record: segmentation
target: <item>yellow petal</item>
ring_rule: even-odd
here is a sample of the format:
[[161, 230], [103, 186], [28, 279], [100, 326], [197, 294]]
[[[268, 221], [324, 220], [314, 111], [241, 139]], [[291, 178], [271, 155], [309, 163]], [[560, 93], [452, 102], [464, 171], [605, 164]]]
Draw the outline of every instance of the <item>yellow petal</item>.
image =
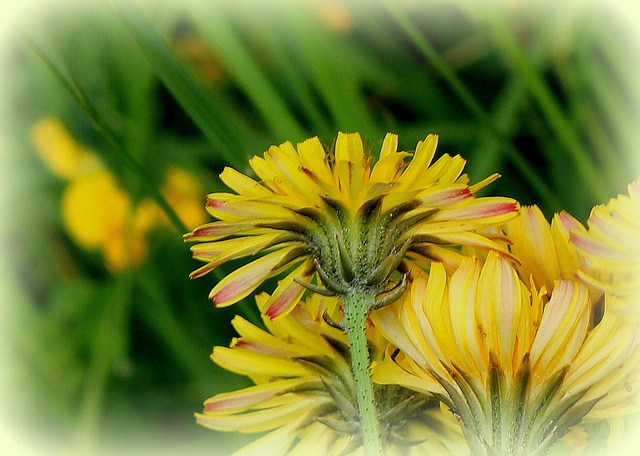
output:
[[277, 287], [267, 302], [265, 315], [271, 318], [279, 317], [285, 315], [292, 310], [302, 297], [306, 290], [305, 287], [296, 282], [294, 279], [301, 279], [307, 282], [313, 272], [311, 263], [306, 261], [279, 282]]
[[279, 205], [250, 200], [240, 196], [227, 193], [215, 193], [207, 196], [206, 210], [213, 216], [221, 220], [230, 221], [245, 221], [245, 219], [264, 219], [268, 220], [279, 219], [289, 220], [295, 217], [292, 212]]
[[230, 414], [244, 411], [260, 403], [279, 395], [304, 386], [310, 383], [320, 383], [315, 377], [308, 378], [280, 379], [269, 383], [257, 385], [226, 393], [219, 394], [205, 401], [204, 406], [204, 413]]
[[527, 278], [531, 273], [538, 287], [544, 286], [549, 290], [553, 289], [555, 280], [560, 278], [560, 269], [558, 263], [558, 256], [554, 244], [550, 226], [540, 209], [536, 206], [523, 206], [520, 211], [520, 215], [506, 225], [506, 233], [512, 241], [512, 251], [521, 263], [523, 271], [525, 271], [523, 279]]
[[301, 164], [303, 168], [303, 172], [307, 172], [308, 175], [317, 182], [322, 184], [325, 189], [333, 187], [333, 175], [331, 170], [327, 163], [327, 158], [326, 153], [318, 137], [313, 137], [297, 144]]
[[450, 220], [453, 221], [472, 221], [478, 227], [501, 224], [506, 222], [518, 214], [519, 205], [516, 201], [510, 198], [502, 197], [485, 197], [478, 198], [466, 205], [456, 208], [448, 209], [444, 209], [435, 214], [433, 218], [434, 221]]
[[293, 360], [281, 358], [255, 353], [247, 349], [241, 348], [229, 348], [220, 346], [216, 346], [211, 356], [212, 360], [224, 368], [233, 372], [244, 375], [264, 375], [268, 377], [302, 377], [310, 375], [305, 368], [299, 363]]
[[302, 415], [293, 419], [288, 423], [254, 441], [236, 452], [231, 456], [280, 456], [286, 454], [288, 450], [297, 436], [297, 429], [309, 419], [308, 413], [303, 413]]
[[221, 307], [228, 306], [237, 302], [250, 294], [261, 283], [266, 279], [274, 274], [277, 268], [281, 267], [281, 263], [295, 247], [285, 247], [268, 254], [242, 267], [237, 269], [217, 283], [210, 293], [209, 298], [212, 299], [217, 307]]
[[540, 369], [540, 374], [549, 377], [557, 370], [563, 367], [573, 360], [586, 336], [589, 318], [588, 313], [589, 307], [588, 296], [585, 288], [577, 283], [562, 280], [558, 282], [549, 302], [545, 308], [540, 325], [531, 349], [531, 363], [534, 369]]
[[251, 198], [257, 198], [269, 196], [273, 193], [272, 192], [253, 179], [229, 167], [225, 167], [219, 177], [225, 185], [240, 195]]
[[381, 159], [390, 154], [394, 154], [397, 152], [398, 142], [398, 135], [391, 133], [387, 133], [383, 141], [379, 158]]
[[236, 415], [196, 414], [198, 423], [211, 429], [222, 431], [237, 431], [245, 433], [250, 433], [261, 432], [277, 428], [291, 422], [293, 420], [302, 416], [308, 417], [314, 410], [330, 401], [328, 398], [316, 397], [306, 398], [290, 393], [286, 393], [291, 396], [289, 402], [280, 406]]
[[287, 142], [277, 147], [272, 146], [264, 155], [265, 159], [271, 166], [271, 168], [278, 171], [277, 180], [277, 184], [280, 189], [290, 197], [298, 198], [306, 201], [306, 205], [314, 206], [322, 206], [323, 202], [320, 197], [323, 193], [323, 188], [307, 174], [302, 171], [299, 158], [292, 144]]
[[[480, 272], [479, 262], [473, 261], [464, 262], [452, 276], [449, 288], [449, 300], [450, 304], [448, 313], [442, 313], [442, 320], [450, 319], [450, 326], [452, 331], [448, 340], [450, 348], [446, 349], [446, 356], [455, 361], [456, 365], [468, 372], [482, 371], [486, 363], [480, 343], [475, 313], [476, 292], [478, 293], [478, 281]], [[436, 331], [441, 340], [447, 336]], [[492, 303], [483, 301], [483, 305], [489, 307]]]
[[309, 349], [307, 347], [299, 344], [295, 344], [285, 339], [277, 337], [270, 333], [255, 326], [240, 316], [236, 316], [231, 322], [235, 330], [242, 336], [234, 345], [234, 347], [241, 347], [259, 353], [268, 353], [271, 355], [284, 358], [289, 358], [311, 356], [317, 352]]
[[431, 134], [417, 144], [415, 154], [405, 170], [398, 179], [400, 185], [400, 189], [406, 189], [414, 187], [419, 187], [422, 182], [425, 182], [424, 176], [434, 156], [438, 141], [438, 136]]
[[362, 190], [365, 181], [364, 156], [364, 151], [362, 141], [359, 133], [347, 133], [339, 132], [335, 146], [335, 150], [336, 168], [338, 172], [338, 178], [340, 189], [344, 196], [355, 202]]
[[383, 361], [374, 363], [372, 369], [373, 381], [379, 384], [392, 385], [400, 385], [413, 390], [421, 392], [425, 394], [446, 394], [444, 388], [434, 379], [427, 383], [424, 379], [410, 374], [388, 358]]
[[[437, 178], [438, 183], [446, 185], [447, 184], [452, 184], [457, 181], [464, 168], [466, 164], [466, 160], [459, 155], [454, 155], [449, 161], [446, 167], [443, 171]], [[468, 182], [468, 178], [463, 179], [464, 183]]]
[[248, 234], [248, 235], [264, 233], [266, 230], [254, 230], [252, 229], [256, 222], [254, 221], [232, 222], [217, 221], [211, 223], [203, 224], [184, 236], [184, 241], [213, 241], [235, 234]]
[[475, 194], [476, 193], [480, 190], [486, 187], [501, 177], [502, 176], [498, 173], [494, 173], [481, 181], [473, 185], [469, 186], [470, 191]]

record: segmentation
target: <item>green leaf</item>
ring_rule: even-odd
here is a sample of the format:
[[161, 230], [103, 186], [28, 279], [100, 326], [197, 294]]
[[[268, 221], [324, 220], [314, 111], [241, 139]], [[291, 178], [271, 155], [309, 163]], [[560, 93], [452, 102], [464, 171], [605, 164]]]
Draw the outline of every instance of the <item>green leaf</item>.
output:
[[297, 50], [301, 55], [301, 60], [308, 68], [303, 67], [300, 71], [308, 71], [315, 89], [319, 94], [326, 105], [338, 129], [343, 131], [360, 132], [363, 137], [371, 139], [380, 137], [380, 129], [376, 124], [369, 111], [360, 83], [351, 65], [350, 54], [337, 37], [329, 33], [316, 21], [308, 18], [308, 14], [297, 14], [293, 11], [286, 11], [293, 34], [292, 38], [297, 44]]

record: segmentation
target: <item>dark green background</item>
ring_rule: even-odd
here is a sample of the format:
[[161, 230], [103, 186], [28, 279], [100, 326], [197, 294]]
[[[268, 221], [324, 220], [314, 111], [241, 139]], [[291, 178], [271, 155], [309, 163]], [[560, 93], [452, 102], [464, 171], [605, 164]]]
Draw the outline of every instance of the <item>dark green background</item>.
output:
[[[7, 152], [6, 199], [1, 253], [8, 264], [3, 335], [8, 357], [3, 405], [11, 429], [19, 429], [37, 448], [108, 452], [224, 454], [242, 443], [243, 436], [217, 434], [196, 426], [193, 416], [207, 397], [248, 384], [246, 380], [217, 369], [208, 358], [213, 345], [228, 343], [233, 334], [228, 322], [236, 312], [255, 319], [251, 298], [229, 309], [216, 310], [207, 299], [208, 290], [231, 267], [191, 282], [187, 274], [196, 267], [178, 229], [159, 228], [149, 235], [150, 254], [142, 265], [114, 276], [106, 271], [101, 256], [80, 249], [62, 228], [59, 203], [65, 184], [39, 161], [28, 140], [30, 127], [45, 114], [59, 116], [77, 140], [98, 153], [134, 200], [149, 196], [172, 163], [190, 171], [209, 193], [223, 189], [217, 175], [227, 163], [247, 172], [247, 158], [285, 140], [298, 141], [317, 134], [330, 147], [338, 130], [358, 131], [376, 154], [387, 130], [400, 134], [400, 147], [409, 150], [429, 133], [440, 134], [439, 152], [465, 156], [473, 183], [496, 171], [504, 176], [484, 193], [517, 197], [523, 204], [539, 204], [548, 216], [564, 208], [584, 223], [592, 206], [620, 193], [640, 172], [637, 147], [640, 103], [636, 10], [628, 8], [623, 15], [605, 2], [567, 2], [555, 7], [552, 2], [339, 2], [351, 23], [346, 29], [333, 29], [319, 12], [332, 2], [186, 2], [168, 2], [136, 2], [136, 6], [91, 2], [88, 7], [67, 2], [33, 3], [18, 15], [2, 56]], [[183, 37], [197, 37], [215, 58], [222, 75], [213, 82], [202, 76], [202, 68], [179, 52], [175, 44]]]

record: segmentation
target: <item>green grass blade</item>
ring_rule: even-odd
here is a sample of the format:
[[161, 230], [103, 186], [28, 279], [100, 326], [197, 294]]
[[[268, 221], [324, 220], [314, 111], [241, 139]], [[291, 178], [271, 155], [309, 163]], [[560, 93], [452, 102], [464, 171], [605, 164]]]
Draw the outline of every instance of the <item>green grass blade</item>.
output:
[[145, 170], [135, 158], [130, 154], [122, 141], [114, 130], [109, 126], [81, 86], [67, 70], [59, 55], [42, 36], [33, 35], [25, 32], [23, 35], [24, 39], [29, 46], [42, 60], [56, 78], [68, 92], [93, 123], [96, 128], [103, 136], [109, 145], [114, 156], [106, 158], [107, 163], [120, 162], [125, 164], [140, 177], [145, 186], [148, 193], [164, 211], [176, 229], [181, 233], [185, 233], [188, 229], [173, 210]]
[[280, 141], [290, 140], [295, 141], [303, 141], [306, 137], [306, 133], [295, 118], [290, 110], [276, 91], [238, 36], [226, 17], [215, 10], [205, 9], [200, 4], [194, 4], [189, 7], [190, 17], [202, 36], [207, 40], [210, 46], [214, 49], [226, 68], [256, 107], [261, 116]]
[[172, 94], [180, 105], [212, 144], [217, 152], [230, 164], [241, 169], [246, 168], [245, 157], [243, 153], [237, 154], [238, 148], [242, 147], [241, 135], [225, 119], [229, 114], [216, 104], [212, 99], [212, 95], [204, 91], [173, 53], [162, 37], [156, 32], [148, 21], [134, 5], [129, 5], [121, 8], [114, 6], [115, 13], [132, 36], [150, 63], [155, 72]]
[[330, 138], [336, 134], [325, 115], [321, 110], [313, 94], [308, 80], [300, 69], [293, 56], [290, 48], [295, 45], [283, 35], [281, 28], [274, 29], [273, 24], [268, 21], [264, 21], [261, 17], [247, 15], [246, 19], [251, 21], [249, 25], [251, 29], [260, 32], [264, 40], [264, 46], [268, 48], [273, 64], [281, 74], [281, 84], [286, 84], [291, 91], [293, 99], [301, 108], [302, 113], [311, 124], [311, 133], [321, 137]]
[[157, 335], [159, 340], [164, 344], [165, 348], [190, 376], [194, 381], [196, 387], [204, 394], [211, 393], [210, 388], [211, 378], [209, 378], [211, 364], [208, 361], [208, 352], [202, 350], [198, 343], [181, 324], [174, 312], [165, 294], [152, 284], [158, 281], [160, 276], [147, 268], [141, 271], [137, 284], [145, 298], [134, 309], [146, 325]]
[[97, 437], [101, 412], [104, 406], [104, 400], [105, 392], [114, 363], [123, 352], [126, 338], [126, 328], [129, 315], [129, 308], [131, 288], [131, 277], [123, 277], [110, 288], [104, 300], [104, 314], [94, 341], [80, 404], [78, 415], [78, 437], [85, 451], [91, 451]]
[[[527, 102], [527, 91], [526, 87], [519, 78], [511, 77], [503, 86], [495, 101], [490, 114], [496, 128], [506, 136], [511, 137], [518, 125], [519, 114]], [[495, 135], [485, 133], [484, 137], [486, 138], [474, 152], [477, 158], [469, 168], [469, 174], [479, 179], [498, 169], [503, 157], [501, 143]], [[545, 48], [543, 40], [536, 39], [532, 48], [532, 59], [542, 66]]]
[[378, 138], [380, 132], [370, 113], [364, 97], [361, 91], [360, 84], [350, 65], [349, 54], [346, 49], [335, 36], [327, 32], [322, 26], [303, 14], [294, 14], [296, 11], [288, 11], [288, 17], [292, 32], [292, 37], [298, 45], [298, 50], [301, 54], [301, 59], [308, 68], [315, 89], [319, 94], [326, 105], [338, 129], [345, 131], [358, 131], [365, 138]]
[[[637, 124], [640, 119], [638, 110], [640, 106], [631, 104], [627, 94], [617, 81], [611, 71], [585, 49], [585, 46], [581, 46], [577, 56], [579, 74], [583, 75], [583, 83], [593, 99], [593, 108], [601, 114], [605, 122], [599, 122], [599, 129], [605, 128], [613, 140], [610, 149], [617, 149], [617, 153], [603, 154], [605, 160], [615, 160], [618, 166], [633, 165], [626, 172], [618, 174], [630, 179], [634, 179], [639, 170], [637, 166], [637, 145], [640, 140], [640, 135], [637, 128]], [[626, 165], [621, 165], [626, 161]]]
[[611, 196], [609, 190], [582, 145], [577, 133], [571, 124], [566, 118], [558, 102], [535, 65], [521, 46], [504, 14], [500, 11], [496, 11], [495, 14], [491, 14], [492, 22], [492, 30], [496, 39], [496, 43], [501, 50], [510, 65], [527, 86], [530, 93], [534, 98], [545, 117], [547, 122], [569, 154], [575, 164], [577, 171], [585, 182], [585, 186], [598, 201], [605, 201]]
[[384, 4], [393, 18], [413, 43], [423, 54], [467, 107], [493, 134], [501, 144], [508, 157], [521, 174], [525, 177], [532, 187], [540, 196], [547, 207], [554, 211], [560, 210], [562, 206], [556, 195], [549, 189], [549, 185], [521, 155], [511, 142], [507, 139], [464, 83], [438, 54], [433, 47], [413, 24], [402, 10], [395, 4], [388, 0], [384, 0]]

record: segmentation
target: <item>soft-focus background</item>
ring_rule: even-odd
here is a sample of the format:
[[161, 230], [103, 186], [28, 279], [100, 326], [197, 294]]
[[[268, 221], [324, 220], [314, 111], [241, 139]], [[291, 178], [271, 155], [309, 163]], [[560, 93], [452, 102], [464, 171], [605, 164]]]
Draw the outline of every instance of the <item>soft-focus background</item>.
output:
[[[206, 297], [214, 282], [235, 265], [191, 282], [187, 274], [196, 267], [181, 233], [209, 219], [203, 209], [206, 194], [223, 189], [216, 175], [228, 164], [247, 172], [247, 158], [285, 140], [300, 141], [316, 134], [330, 147], [337, 131], [359, 131], [376, 153], [387, 130], [400, 134], [400, 147], [409, 150], [429, 133], [440, 134], [439, 153], [462, 154], [468, 161], [467, 170], [473, 183], [498, 170], [503, 176], [488, 192], [516, 197], [524, 204], [539, 204], [548, 216], [564, 208], [584, 222], [592, 206], [626, 190], [626, 185], [639, 175], [640, 112], [638, 12], [630, 3], [571, 0], [563, 2], [394, 1], [376, 2], [333, 1], [263, 2], [247, 1], [90, 3], [33, 1], [12, 14], [2, 42], [2, 253], [1, 384], [2, 444], [40, 454], [97, 452], [107, 454], [227, 454], [247, 440], [243, 436], [218, 434], [196, 426], [193, 416], [207, 397], [248, 384], [246, 380], [217, 368], [208, 358], [214, 344], [228, 344], [233, 334], [228, 322], [237, 312], [258, 321], [251, 299], [227, 309], [214, 309]], [[174, 213], [168, 216], [159, 201], [166, 201]]]

